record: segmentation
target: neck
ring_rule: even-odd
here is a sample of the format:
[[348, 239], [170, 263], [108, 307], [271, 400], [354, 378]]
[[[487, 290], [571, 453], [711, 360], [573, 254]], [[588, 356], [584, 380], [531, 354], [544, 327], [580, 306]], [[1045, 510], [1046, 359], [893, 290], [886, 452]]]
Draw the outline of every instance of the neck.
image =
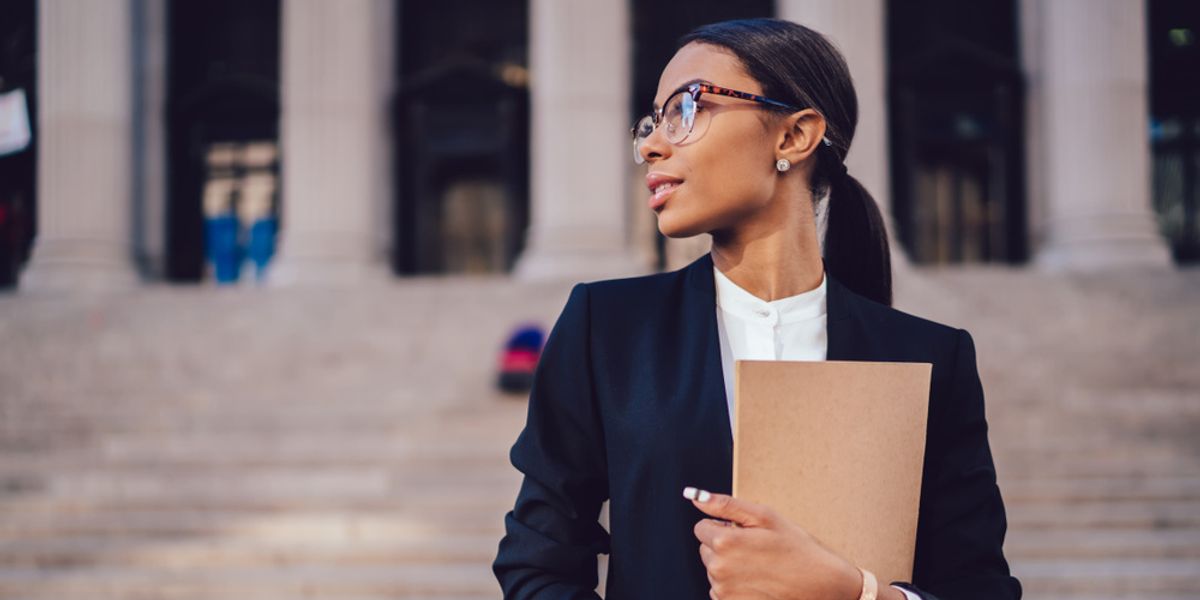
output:
[[764, 214], [729, 230], [713, 232], [712, 258], [715, 266], [732, 281], [755, 296], [768, 302], [802, 293], [819, 287], [825, 273], [810, 200], [805, 199], [798, 202], [793, 198], [791, 202], [774, 204], [787, 207], [783, 214]]

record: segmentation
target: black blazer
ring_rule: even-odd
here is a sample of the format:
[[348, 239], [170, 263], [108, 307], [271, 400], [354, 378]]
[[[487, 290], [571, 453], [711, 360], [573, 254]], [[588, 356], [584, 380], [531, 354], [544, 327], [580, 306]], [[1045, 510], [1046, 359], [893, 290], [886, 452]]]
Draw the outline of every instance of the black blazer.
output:
[[[605, 596], [612, 599], [708, 599], [709, 585], [692, 527], [705, 516], [680, 496], [685, 485], [728, 494], [731, 490], [732, 442], [719, 348], [711, 255], [707, 254], [680, 271], [576, 285], [545, 346], [530, 395], [527, 423], [510, 452], [512, 464], [525, 475], [513, 510], [505, 516], [506, 529], [493, 568], [507, 599], [597, 599], [597, 552], [610, 554]], [[910, 315], [861, 297], [827, 275], [827, 359], [836, 360], [928, 362], [933, 364], [927, 439], [912, 589], [928, 599], [955, 600], [1020, 599], [1021, 585], [1011, 575], [1002, 551], [1006, 518], [987, 438], [983, 392], [977, 372], [973, 340], [967, 332]], [[603, 501], [611, 500], [609, 533], [597, 521]]]

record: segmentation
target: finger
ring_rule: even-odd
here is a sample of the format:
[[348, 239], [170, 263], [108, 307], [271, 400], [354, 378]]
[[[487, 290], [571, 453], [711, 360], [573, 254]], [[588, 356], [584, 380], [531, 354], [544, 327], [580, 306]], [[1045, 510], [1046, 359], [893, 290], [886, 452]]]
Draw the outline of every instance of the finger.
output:
[[712, 519], [700, 519], [693, 528], [696, 539], [702, 543], [712, 547], [714, 541], [717, 536], [727, 532], [729, 528]]
[[690, 499], [695, 507], [709, 516], [731, 521], [744, 527], [769, 527], [775, 523], [774, 513], [769, 507], [723, 494], [713, 493], [689, 487], [684, 489], [684, 496]]
[[699, 544], [699, 552], [702, 562], [707, 569], [713, 559], [716, 555], [715, 551], [710, 547], [704, 544]]

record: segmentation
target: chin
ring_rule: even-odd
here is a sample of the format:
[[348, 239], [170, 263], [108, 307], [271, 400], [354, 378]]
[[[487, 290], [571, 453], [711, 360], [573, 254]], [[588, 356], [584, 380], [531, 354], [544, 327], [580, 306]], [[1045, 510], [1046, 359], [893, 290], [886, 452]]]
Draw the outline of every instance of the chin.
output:
[[[659, 233], [675, 240], [687, 238], [694, 238], [694, 236], [712, 232], [712, 215], [699, 215], [689, 214], [689, 211], [679, 211], [680, 207], [667, 205], [658, 214]], [[708, 218], [695, 218], [700, 216]]]
[[677, 239], [689, 238], [702, 234], [707, 233], [708, 229], [701, 223], [696, 221], [678, 218], [678, 215], [672, 214], [669, 208], [658, 214], [657, 222], [660, 233], [668, 238]]

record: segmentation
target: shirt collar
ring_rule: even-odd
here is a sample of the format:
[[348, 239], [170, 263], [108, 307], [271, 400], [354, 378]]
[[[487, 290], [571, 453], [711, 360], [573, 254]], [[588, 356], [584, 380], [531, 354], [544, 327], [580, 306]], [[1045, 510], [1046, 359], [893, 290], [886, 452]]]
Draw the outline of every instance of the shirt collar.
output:
[[716, 304], [721, 310], [739, 317], [757, 321], [769, 316], [781, 323], [796, 322], [826, 315], [826, 301], [827, 279], [824, 270], [820, 284], [814, 289], [795, 295], [768, 302], [752, 294], [735, 283], [717, 268], [714, 263], [713, 269], [715, 288]]

